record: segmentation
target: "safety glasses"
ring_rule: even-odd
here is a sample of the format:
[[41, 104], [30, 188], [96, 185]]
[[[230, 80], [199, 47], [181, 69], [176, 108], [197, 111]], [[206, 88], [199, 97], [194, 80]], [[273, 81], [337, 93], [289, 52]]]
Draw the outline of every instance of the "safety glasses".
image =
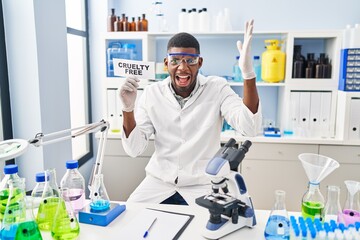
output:
[[168, 56], [168, 61], [172, 66], [176, 66], [180, 65], [183, 61], [188, 65], [193, 66], [191, 65], [195, 65], [199, 62], [200, 56], [200, 54], [181, 53], [168, 53], [167, 58]]

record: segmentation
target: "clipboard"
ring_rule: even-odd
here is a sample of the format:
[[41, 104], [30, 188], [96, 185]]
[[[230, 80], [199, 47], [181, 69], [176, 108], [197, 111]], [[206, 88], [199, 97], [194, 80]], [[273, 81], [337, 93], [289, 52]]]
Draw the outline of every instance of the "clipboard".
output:
[[185, 216], [189, 216], [189, 218], [179, 231], [177, 233], [172, 240], [178, 240], [181, 235], [185, 230], [191, 222], [193, 220], [194, 216], [195, 215], [181, 213], [168, 211], [156, 209], [151, 208], [147, 208], [147, 209], [156, 211], [165, 212], [165, 213], [181, 215]]

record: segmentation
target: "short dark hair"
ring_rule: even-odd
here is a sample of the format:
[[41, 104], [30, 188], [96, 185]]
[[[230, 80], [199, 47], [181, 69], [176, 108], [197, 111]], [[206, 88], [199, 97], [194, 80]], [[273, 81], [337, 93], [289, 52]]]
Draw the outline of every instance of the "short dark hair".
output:
[[175, 34], [169, 41], [167, 47], [168, 52], [170, 49], [171, 48], [175, 47], [184, 48], [195, 48], [197, 53], [200, 53], [200, 45], [197, 39], [192, 35], [188, 33], [182, 32]]

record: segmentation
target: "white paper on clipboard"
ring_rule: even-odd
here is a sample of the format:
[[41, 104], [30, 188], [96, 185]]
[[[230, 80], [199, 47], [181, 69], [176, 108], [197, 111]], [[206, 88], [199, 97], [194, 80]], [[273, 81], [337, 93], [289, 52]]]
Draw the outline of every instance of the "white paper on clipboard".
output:
[[159, 210], [143, 209], [132, 219], [123, 227], [119, 233], [118, 239], [143, 239], [144, 234], [156, 217], [157, 219], [148, 234], [145, 240], [173, 239], [175, 239], [178, 234], [188, 222], [192, 216], [189, 215], [173, 213]]

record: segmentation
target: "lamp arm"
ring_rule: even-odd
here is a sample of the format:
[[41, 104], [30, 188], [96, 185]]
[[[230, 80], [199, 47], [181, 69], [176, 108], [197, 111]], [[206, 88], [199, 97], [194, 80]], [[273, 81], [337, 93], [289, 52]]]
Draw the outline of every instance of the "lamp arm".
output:
[[65, 130], [60, 131], [48, 134], [38, 133], [33, 139], [29, 140], [28, 143], [37, 147], [46, 145], [77, 137], [83, 135], [93, 133], [99, 131], [101, 132], [101, 136], [99, 141], [98, 150], [95, 163], [94, 164], [89, 181], [88, 187], [90, 191], [90, 198], [92, 197], [92, 193], [97, 190], [94, 184], [95, 176], [101, 174], [102, 168], [103, 160], [109, 127], [109, 122], [105, 121], [106, 120], [101, 120], [100, 122], [88, 124], [83, 126]]

